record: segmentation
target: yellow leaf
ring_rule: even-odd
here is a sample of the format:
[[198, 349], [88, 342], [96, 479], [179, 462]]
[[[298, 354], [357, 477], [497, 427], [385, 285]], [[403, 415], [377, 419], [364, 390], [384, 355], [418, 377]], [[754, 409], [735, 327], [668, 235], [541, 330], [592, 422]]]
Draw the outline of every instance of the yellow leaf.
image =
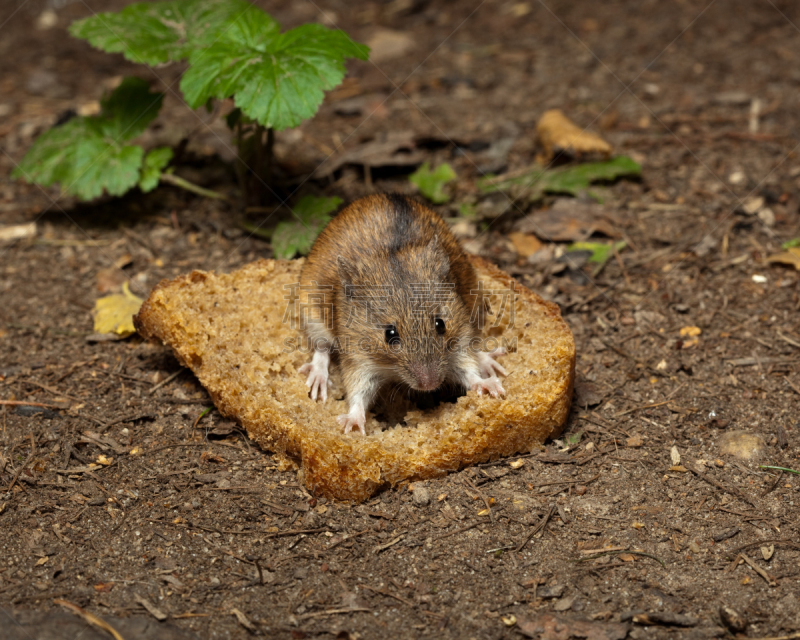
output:
[[131, 293], [127, 282], [122, 285], [123, 294], [114, 294], [98, 299], [95, 304], [94, 331], [98, 333], [115, 333], [122, 336], [127, 336], [134, 333], [133, 317], [139, 310], [144, 301]]
[[800, 247], [789, 247], [786, 251], [767, 257], [767, 262], [773, 263], [777, 262], [778, 263], [794, 266], [796, 270], [800, 270]]
[[547, 159], [551, 159], [557, 150], [567, 151], [577, 155], [595, 153], [599, 153], [607, 156], [611, 155], [612, 148], [607, 142], [598, 136], [579, 127], [570, 120], [558, 109], [553, 109], [545, 112], [537, 124], [537, 133]]
[[96, 463], [102, 465], [107, 466], [113, 463], [113, 458], [110, 458], [102, 454], [97, 457]]
[[680, 335], [683, 337], [695, 337], [700, 335], [702, 331], [699, 327], [693, 326], [686, 326], [680, 329]]

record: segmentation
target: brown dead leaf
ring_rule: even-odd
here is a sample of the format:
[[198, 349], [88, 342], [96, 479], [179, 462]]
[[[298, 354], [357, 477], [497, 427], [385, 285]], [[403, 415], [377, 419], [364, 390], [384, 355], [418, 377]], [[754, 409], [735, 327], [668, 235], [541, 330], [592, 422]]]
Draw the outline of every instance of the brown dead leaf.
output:
[[610, 156], [613, 147], [600, 137], [577, 126], [558, 109], [553, 109], [545, 112], [537, 124], [537, 132], [539, 140], [543, 148], [546, 159], [551, 159], [559, 150], [576, 155], [599, 153], [606, 157]]
[[551, 208], [536, 212], [526, 217], [516, 224], [515, 230], [522, 233], [532, 233], [545, 240], [557, 242], [567, 242], [584, 241], [594, 234], [600, 234], [613, 238], [619, 237], [619, 233], [615, 230], [613, 225], [608, 219], [611, 215], [611, 211], [602, 205], [590, 202], [585, 202], [572, 198], [559, 198], [554, 203]]
[[110, 592], [113, 588], [115, 584], [114, 582], [107, 582], [105, 583], [98, 583], [94, 585], [95, 591], [103, 593]]
[[791, 247], [784, 251], [767, 257], [767, 262], [785, 264], [793, 267], [797, 270], [800, 270], [800, 247]]
[[379, 63], [394, 59], [401, 57], [410, 51], [415, 45], [413, 38], [406, 32], [399, 31], [382, 28], [377, 28], [368, 39], [366, 43], [370, 48], [370, 60], [374, 63]]
[[626, 439], [626, 447], [637, 448], [643, 446], [644, 443], [641, 435], [636, 434]]
[[424, 151], [417, 149], [414, 132], [406, 129], [406, 131], [392, 131], [377, 139], [370, 140], [353, 149], [331, 157], [322, 163], [316, 170], [314, 174], [316, 178], [325, 178], [341, 167], [349, 164], [371, 167], [394, 166], [413, 166], [421, 163], [425, 157]]
[[586, 620], [576, 620], [549, 614], [544, 614], [535, 619], [529, 619], [521, 616], [517, 617], [517, 629], [525, 636], [542, 640], [567, 640], [571, 638], [579, 638], [587, 640], [622, 640], [627, 636], [629, 629], [628, 625], [621, 623], [610, 623]]
[[512, 232], [508, 236], [516, 251], [521, 257], [526, 258], [534, 254], [542, 247], [542, 243], [533, 235], [519, 232]]

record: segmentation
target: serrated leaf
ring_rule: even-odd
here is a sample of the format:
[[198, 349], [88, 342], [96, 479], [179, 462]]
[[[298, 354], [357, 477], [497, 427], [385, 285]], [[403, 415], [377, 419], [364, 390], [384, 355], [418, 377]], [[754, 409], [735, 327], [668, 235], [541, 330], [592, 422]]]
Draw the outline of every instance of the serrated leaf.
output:
[[303, 196], [293, 209], [293, 220], [279, 223], [276, 227], [272, 237], [273, 250], [277, 259], [291, 259], [297, 252], [304, 256], [309, 252], [316, 238], [331, 218], [330, 214], [343, 202], [339, 197], [325, 198], [319, 198], [311, 196]]
[[133, 317], [139, 310], [144, 301], [131, 293], [126, 281], [123, 285], [123, 293], [110, 295], [96, 300], [95, 305], [94, 332], [103, 334], [114, 333], [125, 337], [135, 332]]
[[451, 197], [444, 192], [444, 186], [449, 182], [456, 178], [456, 174], [450, 165], [446, 163], [438, 166], [435, 170], [431, 171], [429, 163], [425, 162], [413, 173], [409, 177], [409, 181], [416, 185], [422, 194], [432, 202], [436, 204], [441, 204], [447, 202]]
[[163, 170], [167, 165], [173, 156], [173, 150], [167, 146], [150, 150], [145, 157], [141, 170], [141, 176], [139, 182], [140, 189], [145, 193], [155, 189], [159, 182]]
[[626, 241], [619, 241], [615, 243], [576, 242], [567, 247], [567, 252], [578, 251], [591, 251], [588, 261], [592, 263], [603, 264], [611, 257], [615, 251], [619, 252], [627, 245]]
[[139, 182], [143, 153], [142, 147], [123, 143], [142, 132], [157, 114], [164, 94], [151, 93], [146, 81], [136, 78], [126, 78], [110, 96], [103, 100], [101, 113], [93, 116], [74, 118], [63, 125], [50, 129], [37, 139], [11, 176], [47, 186], [58, 182], [64, 192], [75, 195], [84, 201], [101, 196], [104, 190], [115, 196], [122, 195]]
[[102, 13], [71, 23], [70, 32], [73, 36], [87, 40], [93, 46], [109, 53], [122, 53], [124, 57], [132, 62], [153, 65], [186, 59], [193, 50], [200, 49], [214, 41], [219, 30], [223, 29], [227, 21], [251, 9], [251, 5], [243, 0], [175, 0], [167, 2], [134, 3], [117, 13]]
[[122, 53], [125, 58], [133, 62], [154, 65], [182, 59], [187, 56], [187, 48], [191, 46], [186, 37], [188, 29], [189, 17], [186, 10], [191, 11], [195, 2], [175, 1], [176, 2], [137, 3], [130, 5], [118, 13], [101, 13], [72, 23], [68, 31], [75, 37], [85, 39], [94, 47], [110, 53]]
[[510, 192], [515, 199], [539, 200], [546, 193], [566, 193], [574, 196], [587, 189], [593, 182], [613, 180], [625, 176], [640, 176], [642, 167], [628, 156], [619, 156], [607, 161], [594, 162], [551, 169], [543, 169], [537, 166], [521, 175], [506, 179], [501, 177], [486, 179], [479, 183], [479, 187], [486, 193], [502, 190]]
[[231, 97], [244, 114], [264, 126], [280, 130], [296, 126], [316, 113], [324, 97], [324, 91], [333, 88], [341, 82], [345, 74], [344, 57], [367, 59], [368, 48], [352, 41], [345, 33], [315, 24], [303, 25], [282, 34], [277, 34], [277, 23], [269, 16], [255, 8], [231, 20], [207, 48], [192, 51], [189, 56], [190, 67], [181, 79], [181, 88], [190, 106], [196, 108], [212, 97], [220, 99]]

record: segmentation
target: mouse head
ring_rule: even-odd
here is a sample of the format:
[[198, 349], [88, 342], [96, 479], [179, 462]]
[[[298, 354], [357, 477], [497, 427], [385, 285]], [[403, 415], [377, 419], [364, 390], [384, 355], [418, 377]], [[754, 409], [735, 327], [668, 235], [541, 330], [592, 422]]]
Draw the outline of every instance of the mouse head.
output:
[[442, 385], [451, 370], [451, 363], [462, 349], [466, 349], [473, 330], [470, 320], [471, 311], [457, 293], [446, 257], [434, 247], [417, 247], [412, 255], [384, 256], [355, 265], [340, 257], [338, 263], [339, 274], [345, 296], [347, 313], [341, 315], [340, 334], [348, 335], [350, 348], [369, 360], [371, 364], [419, 391], [431, 391]]

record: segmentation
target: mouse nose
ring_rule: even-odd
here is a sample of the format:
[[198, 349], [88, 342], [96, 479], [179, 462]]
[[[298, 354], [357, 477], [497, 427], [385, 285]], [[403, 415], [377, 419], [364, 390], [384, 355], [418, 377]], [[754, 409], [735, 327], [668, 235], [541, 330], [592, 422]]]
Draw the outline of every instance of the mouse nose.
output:
[[436, 389], [440, 384], [437, 368], [431, 364], [424, 364], [420, 363], [411, 365], [411, 371], [416, 383], [414, 386], [417, 390], [428, 391]]

